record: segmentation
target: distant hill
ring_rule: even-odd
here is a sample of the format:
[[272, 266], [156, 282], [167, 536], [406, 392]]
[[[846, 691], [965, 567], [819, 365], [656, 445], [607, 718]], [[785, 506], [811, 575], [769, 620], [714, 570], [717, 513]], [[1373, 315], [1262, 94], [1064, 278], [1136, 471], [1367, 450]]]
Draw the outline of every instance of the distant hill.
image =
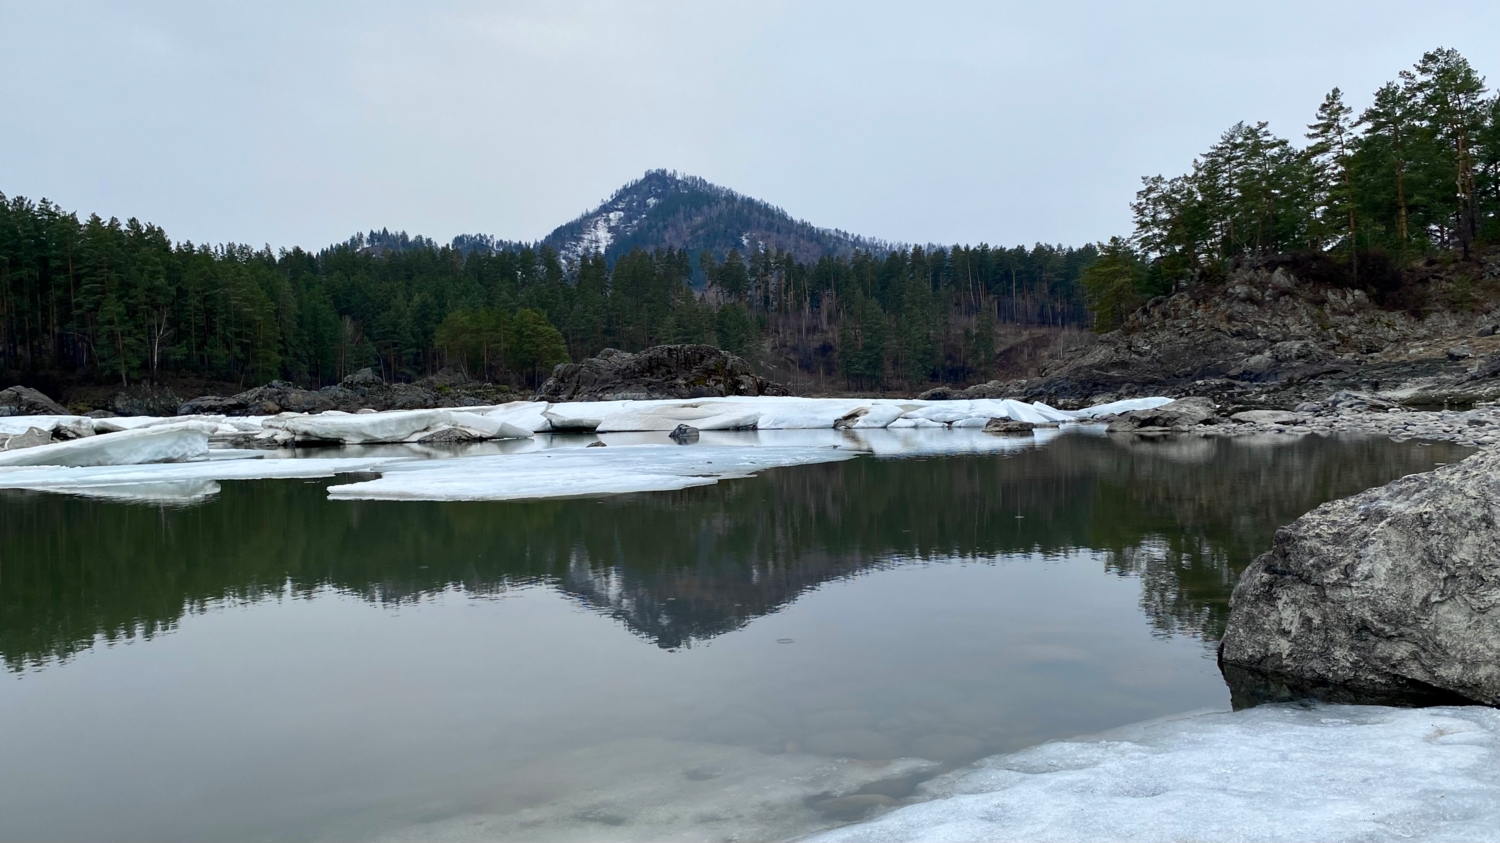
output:
[[[610, 262], [637, 247], [647, 250], [662, 248], [684, 249], [695, 256], [705, 248], [721, 259], [730, 249], [770, 248], [790, 252], [799, 260], [811, 262], [825, 255], [847, 255], [857, 250], [888, 252], [894, 244], [816, 226], [792, 217], [780, 208], [695, 177], [655, 169], [616, 191], [605, 203], [554, 230], [538, 244], [554, 247], [567, 263], [589, 252], [602, 253]], [[483, 235], [461, 235], [453, 240], [453, 247], [462, 251], [510, 249], [517, 244]]]

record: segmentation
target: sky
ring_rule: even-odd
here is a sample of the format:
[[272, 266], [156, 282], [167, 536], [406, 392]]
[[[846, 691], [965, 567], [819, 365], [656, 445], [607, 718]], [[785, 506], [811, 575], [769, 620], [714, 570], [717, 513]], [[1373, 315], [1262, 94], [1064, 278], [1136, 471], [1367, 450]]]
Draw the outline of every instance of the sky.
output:
[[175, 240], [318, 248], [374, 227], [449, 239], [464, 232], [535, 241], [652, 168], [673, 168], [765, 200], [817, 225], [905, 243], [1079, 244], [1130, 232], [1129, 203], [1143, 175], [1179, 173], [1235, 121], [1268, 121], [1273, 132], [1299, 140], [1325, 92], [1338, 85], [1358, 110], [1378, 86], [1437, 46], [1455, 47], [1500, 86], [1500, 3], [1489, 0], [1216, 3], [1210, 2], [718, 2], [261, 2], [255, 3], [0, 1], [0, 194], [52, 199], [68, 210], [156, 222]]

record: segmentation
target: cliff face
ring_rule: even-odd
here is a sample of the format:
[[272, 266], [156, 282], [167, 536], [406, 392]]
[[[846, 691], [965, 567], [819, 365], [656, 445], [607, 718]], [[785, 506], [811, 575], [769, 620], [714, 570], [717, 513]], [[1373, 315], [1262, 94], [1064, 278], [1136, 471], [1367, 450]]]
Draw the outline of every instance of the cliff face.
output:
[[1009, 392], [1025, 397], [1058, 402], [1149, 394], [1206, 395], [1232, 406], [1293, 408], [1301, 402], [1320, 399], [1340, 390], [1355, 390], [1406, 403], [1472, 402], [1500, 398], [1500, 294], [1500, 255], [1489, 260], [1427, 281], [1420, 315], [1379, 306], [1362, 290], [1303, 282], [1285, 269], [1246, 269], [1235, 272], [1223, 285], [1197, 287], [1158, 299], [1127, 317], [1121, 328], [1104, 335], [1088, 347], [1059, 358], [1043, 369], [1041, 378], [1006, 385]]

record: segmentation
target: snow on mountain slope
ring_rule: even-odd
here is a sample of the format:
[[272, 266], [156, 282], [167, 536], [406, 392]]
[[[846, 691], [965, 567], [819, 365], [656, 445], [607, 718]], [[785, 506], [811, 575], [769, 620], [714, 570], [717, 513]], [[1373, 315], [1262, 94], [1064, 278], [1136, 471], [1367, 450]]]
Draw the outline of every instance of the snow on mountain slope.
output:
[[721, 257], [731, 249], [772, 248], [791, 252], [800, 259], [811, 261], [825, 255], [847, 255], [860, 248], [884, 253], [892, 245], [817, 226], [793, 218], [783, 210], [698, 178], [656, 169], [622, 188], [597, 208], [554, 230], [542, 243], [556, 249], [566, 262], [577, 262], [584, 254], [599, 253], [611, 260], [634, 249], [676, 248], [695, 254], [706, 249]]

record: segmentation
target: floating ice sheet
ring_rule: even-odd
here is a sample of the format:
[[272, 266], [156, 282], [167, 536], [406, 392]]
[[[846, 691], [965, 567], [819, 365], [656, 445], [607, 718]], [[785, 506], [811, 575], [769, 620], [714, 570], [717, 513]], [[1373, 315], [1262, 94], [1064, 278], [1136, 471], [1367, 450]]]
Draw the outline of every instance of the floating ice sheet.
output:
[[689, 446], [665, 445], [625, 445], [602, 448], [563, 448], [500, 456], [477, 456], [386, 465], [378, 479], [330, 487], [329, 496], [334, 499], [437, 500], [510, 500], [598, 495], [682, 489], [750, 475], [763, 469], [848, 459], [857, 455], [855, 451], [837, 447], [745, 447], [701, 445]]
[[399, 461], [401, 457], [334, 458], [309, 458], [303, 459], [254, 457], [239, 451], [234, 458], [222, 458], [183, 463], [108, 466], [87, 468], [44, 466], [17, 468], [0, 468], [0, 489], [16, 489], [62, 493], [122, 500], [190, 502], [211, 496], [219, 491], [218, 481], [328, 477], [341, 473], [370, 471]]
[[905, 807], [874, 820], [815, 835], [812, 841], [1155, 841], [1200, 840], [1276, 841], [1495, 840], [1500, 821], [1500, 710], [1481, 707], [1398, 709], [1370, 706], [1289, 707], [1266, 706], [1233, 713], [1214, 713], [1137, 725], [1092, 739], [1052, 742], [1013, 754], [993, 757], [972, 768], [936, 779], [924, 787], [933, 800]]

